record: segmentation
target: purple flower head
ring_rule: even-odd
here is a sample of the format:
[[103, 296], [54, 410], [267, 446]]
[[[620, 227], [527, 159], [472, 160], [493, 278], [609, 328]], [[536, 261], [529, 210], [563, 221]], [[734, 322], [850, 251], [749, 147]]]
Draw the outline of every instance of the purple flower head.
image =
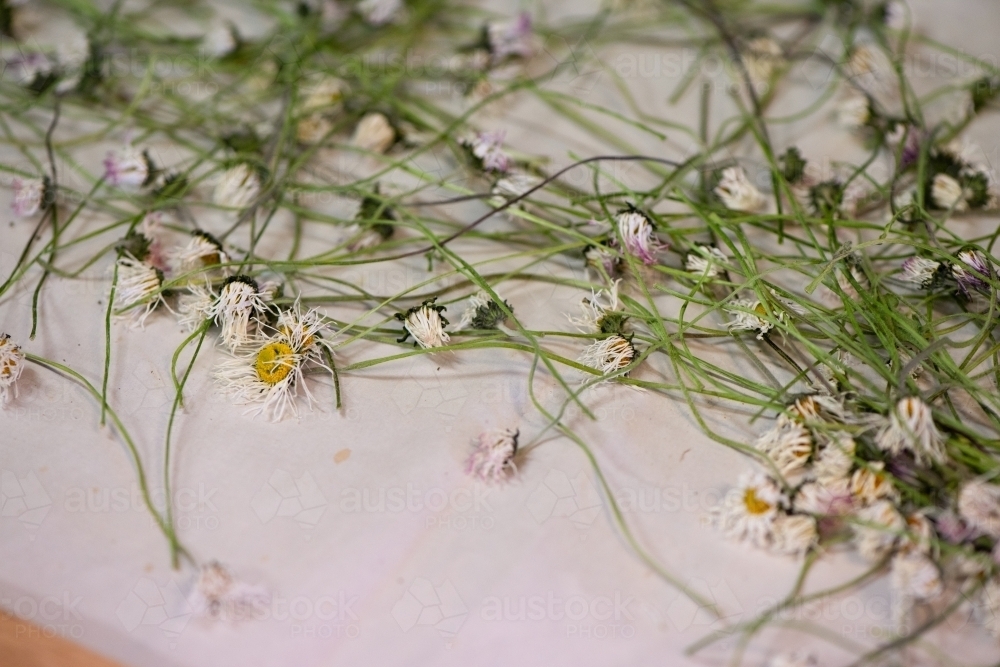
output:
[[523, 11], [515, 20], [508, 24], [492, 24], [487, 27], [488, 39], [490, 54], [494, 65], [499, 63], [510, 57], [529, 58], [534, 52], [532, 41], [533, 37], [531, 15]]
[[616, 218], [620, 241], [624, 250], [642, 261], [646, 265], [656, 264], [656, 253], [663, 248], [654, 235], [655, 229], [649, 218], [643, 213], [633, 208], [630, 208], [619, 213]]
[[952, 274], [958, 285], [960, 292], [966, 297], [970, 297], [973, 292], [989, 293], [990, 287], [988, 282], [994, 275], [992, 264], [983, 252], [974, 248], [967, 248], [956, 254], [960, 262], [952, 265]]
[[473, 138], [462, 141], [480, 162], [484, 171], [503, 173], [509, 170], [511, 159], [501, 148], [506, 134], [504, 130], [495, 130], [497, 131], [480, 132]]
[[958, 544], [963, 542], [975, 534], [975, 530], [970, 527], [956, 514], [949, 510], [942, 513], [937, 517], [936, 522], [937, 532], [947, 541], [953, 544]]
[[19, 217], [30, 217], [39, 211], [45, 197], [46, 183], [41, 179], [26, 179], [16, 176], [12, 181], [13, 196], [12, 209], [14, 214]]

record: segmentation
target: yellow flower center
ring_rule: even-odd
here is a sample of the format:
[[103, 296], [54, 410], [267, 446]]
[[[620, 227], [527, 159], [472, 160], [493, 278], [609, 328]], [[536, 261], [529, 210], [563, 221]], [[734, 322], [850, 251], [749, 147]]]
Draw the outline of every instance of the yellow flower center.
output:
[[756, 489], [750, 488], [745, 491], [743, 501], [749, 514], [760, 515], [767, 512], [772, 508], [771, 504], [759, 498], [756, 493]]
[[288, 344], [281, 342], [272, 342], [261, 348], [256, 357], [255, 367], [258, 378], [263, 382], [270, 385], [275, 385], [284, 380], [293, 369], [294, 350]]

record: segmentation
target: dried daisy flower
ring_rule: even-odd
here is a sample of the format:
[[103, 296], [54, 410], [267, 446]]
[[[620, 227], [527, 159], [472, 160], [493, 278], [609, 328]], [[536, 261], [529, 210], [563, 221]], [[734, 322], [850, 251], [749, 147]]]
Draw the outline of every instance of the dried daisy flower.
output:
[[579, 363], [597, 369], [603, 375], [617, 372], [625, 368], [634, 361], [637, 352], [630, 339], [617, 333], [598, 341], [585, 348], [578, 358]]
[[156, 171], [148, 151], [138, 151], [129, 144], [119, 151], [109, 151], [104, 161], [105, 179], [116, 187], [140, 187], [150, 183]]
[[876, 562], [889, 553], [905, 528], [905, 522], [891, 501], [881, 500], [860, 510], [857, 514], [857, 524], [854, 528], [854, 543], [860, 554], [870, 562]]
[[244, 209], [256, 200], [261, 191], [261, 179], [257, 171], [249, 164], [244, 162], [235, 165], [227, 169], [222, 175], [216, 185], [213, 195], [213, 202], [220, 206], [233, 209]]
[[748, 471], [741, 474], [737, 487], [728, 493], [721, 507], [716, 509], [717, 522], [727, 537], [742, 541], [747, 541], [760, 548], [770, 547], [773, 536], [773, 525], [781, 504], [785, 503], [777, 482], [763, 473]]
[[719, 248], [709, 245], [697, 245], [685, 255], [684, 264], [686, 270], [710, 280], [721, 277], [724, 279], [728, 278], [724, 265], [728, 262], [728, 258]]
[[926, 514], [927, 509], [913, 512], [906, 516], [906, 533], [902, 539], [901, 551], [907, 553], [918, 553], [926, 555], [930, 554], [935, 531], [932, 523]]
[[11, 396], [11, 389], [16, 397], [17, 394], [17, 381], [23, 371], [25, 356], [18, 345], [13, 342], [8, 334], [0, 332], [0, 403], [7, 403]]
[[822, 516], [842, 516], [850, 514], [855, 510], [855, 504], [854, 495], [851, 491], [848, 480], [844, 479], [821, 482], [808, 482], [800, 487], [793, 500], [793, 506], [796, 512]]
[[229, 257], [225, 251], [221, 242], [214, 236], [202, 230], [196, 230], [191, 233], [190, 241], [184, 246], [176, 250], [172, 255], [172, 263], [175, 272], [180, 274], [200, 271], [229, 261]]
[[959, 181], [945, 173], [938, 173], [934, 175], [931, 187], [931, 195], [933, 203], [940, 209], [953, 210], [960, 212], [966, 210], [968, 206], [966, 199], [968, 194]]
[[884, 462], [871, 462], [855, 471], [850, 480], [850, 488], [855, 497], [864, 505], [869, 505], [884, 499], [896, 499], [899, 494], [884, 471]]
[[944, 589], [939, 569], [933, 560], [924, 555], [912, 553], [905, 553], [894, 555], [890, 567], [890, 584], [894, 593], [892, 615], [897, 627], [904, 627], [908, 621], [915, 603], [932, 601], [940, 596]]
[[932, 289], [940, 286], [946, 278], [949, 272], [947, 264], [916, 256], [903, 260], [901, 279], [919, 286], [924, 289]]
[[798, 556], [804, 553], [818, 543], [818, 534], [816, 520], [811, 516], [792, 514], [779, 514], [774, 520], [771, 529], [772, 533], [771, 550], [782, 554]]
[[351, 142], [355, 146], [363, 150], [375, 153], [384, 153], [397, 141], [397, 132], [384, 114], [373, 111], [361, 118], [356, 127]]
[[824, 439], [813, 464], [811, 472], [815, 479], [822, 483], [827, 483], [848, 478], [854, 465], [854, 457], [856, 446], [854, 439], [846, 432], [839, 431]]
[[759, 87], [769, 82], [775, 70], [779, 68], [784, 62], [783, 52], [779, 44], [769, 37], [761, 36], [749, 41], [742, 53], [742, 60], [753, 85]]
[[234, 351], [239, 346], [247, 344], [251, 341], [251, 327], [266, 310], [265, 296], [256, 280], [246, 275], [237, 275], [226, 279], [215, 302], [207, 313], [221, 328], [221, 342]]
[[[730, 331], [758, 331], [757, 339], [762, 341], [764, 336], [775, 327], [770, 321], [764, 319], [767, 315], [766, 309], [759, 300], [735, 299], [723, 309], [727, 312], [733, 314], [735, 318], [727, 324]], [[783, 314], [779, 314], [780, 320]]]
[[441, 314], [447, 307], [435, 305], [436, 297], [425, 301], [419, 306], [411, 308], [404, 313], [397, 313], [396, 318], [402, 322], [405, 330], [404, 335], [396, 341], [401, 343], [406, 341], [408, 337], [413, 336], [414, 344], [426, 349], [441, 347], [447, 345], [450, 341], [450, 336], [444, 331], [444, 327], [448, 325], [448, 320]]
[[218, 297], [211, 290], [208, 284], [193, 283], [188, 287], [188, 291], [180, 295], [177, 302], [177, 309], [178, 323], [184, 331], [192, 332], [199, 328], [206, 320], [213, 319], [212, 311]]
[[333, 123], [323, 115], [317, 113], [309, 115], [299, 120], [296, 125], [296, 140], [303, 145], [310, 146], [318, 144], [331, 133], [334, 127]]
[[627, 253], [639, 258], [645, 265], [651, 265], [656, 263], [655, 253], [662, 247], [655, 237], [655, 227], [649, 217], [632, 206], [625, 210], [618, 213], [616, 217], [616, 222], [618, 233], [623, 248]]
[[762, 209], [766, 203], [766, 199], [756, 186], [751, 183], [742, 167], [730, 167], [722, 170], [718, 184], [713, 191], [728, 209], [741, 212], [752, 213]]
[[489, 483], [498, 483], [506, 481], [517, 472], [514, 460], [518, 450], [519, 430], [499, 429], [483, 433], [475, 440], [475, 449], [468, 459], [465, 472], [482, 481]]
[[623, 334], [629, 316], [620, 310], [619, 295], [620, 280], [615, 280], [609, 289], [592, 292], [592, 297], [582, 299], [581, 304], [582, 316], [578, 318], [567, 315], [568, 321], [584, 333]]
[[311, 114], [320, 111], [328, 112], [339, 110], [342, 105], [346, 86], [345, 82], [340, 79], [332, 77], [325, 77], [309, 86], [303, 92], [303, 97], [300, 108], [303, 113]]
[[385, 25], [394, 21], [398, 16], [403, 7], [403, 0], [362, 0], [356, 6], [356, 10], [364, 20], [370, 25], [377, 27]]
[[124, 254], [116, 261], [118, 274], [114, 300], [115, 310], [121, 312], [127, 309], [136, 308], [133, 324], [142, 327], [150, 313], [163, 301], [161, 289], [164, 277], [163, 271], [146, 261], [141, 261], [128, 254]]
[[837, 108], [837, 118], [839, 123], [844, 127], [851, 130], [857, 130], [867, 125], [872, 118], [872, 110], [870, 101], [868, 97], [862, 93], [858, 92], [854, 92], [841, 102]]
[[[459, 330], [470, 328], [478, 330], [496, 329], [504, 320], [507, 316], [498, 303], [494, 301], [490, 295], [481, 290], [470, 296], [468, 305], [458, 326]], [[512, 307], [505, 299], [503, 303], [507, 310], [512, 312]]]
[[187, 602], [190, 609], [196, 614], [217, 620], [229, 621], [246, 620], [253, 618], [268, 601], [269, 595], [263, 587], [250, 585], [237, 579], [228, 568], [218, 561], [212, 561], [201, 566], [196, 580]]
[[466, 147], [483, 171], [502, 173], [507, 172], [511, 163], [511, 159], [501, 148], [506, 134], [504, 130], [481, 132], [470, 138], [464, 138], [460, 140], [461, 145]]
[[12, 178], [13, 200], [11, 205], [14, 216], [23, 217], [29, 217], [35, 215], [40, 209], [43, 203], [49, 200], [48, 192], [50, 188], [48, 178], [40, 179], [27, 179], [20, 177]]
[[960, 263], [951, 264], [951, 273], [963, 295], [970, 298], [974, 292], [989, 293], [990, 289], [989, 281], [995, 277], [992, 263], [983, 252], [975, 248], [967, 248], [960, 251], [956, 256]]
[[304, 380], [304, 369], [309, 365], [329, 370], [322, 357], [329, 349], [329, 343], [321, 335], [329, 329], [314, 309], [302, 315], [297, 306], [279, 316], [276, 333], [268, 338], [256, 339], [237, 347], [233, 353], [233, 358], [220, 363], [214, 376], [222, 391], [238, 403], [251, 406], [244, 414], [255, 416], [266, 413], [274, 421], [280, 421], [288, 414], [298, 416], [297, 398], [300, 388], [304, 393], [310, 407], [314, 401]]
[[875, 443], [879, 448], [895, 456], [906, 450], [911, 452], [919, 465], [927, 461], [943, 462], [945, 458], [943, 439], [934, 422], [930, 407], [918, 397], [910, 396], [900, 400], [890, 414], [888, 423], [876, 434]]
[[970, 526], [980, 532], [1000, 540], [1000, 486], [979, 480], [972, 480], [963, 485], [958, 496], [958, 511], [961, 518]]
[[767, 455], [784, 478], [803, 472], [813, 451], [813, 439], [808, 430], [798, 422], [780, 414], [773, 428], [759, 437], [755, 444], [756, 449]]
[[491, 199], [491, 203], [495, 206], [499, 206], [511, 199], [515, 199], [523, 196], [541, 183], [541, 179], [531, 174], [517, 171], [512, 171], [507, 173], [495, 183], [492, 189], [492, 194], [496, 195]]

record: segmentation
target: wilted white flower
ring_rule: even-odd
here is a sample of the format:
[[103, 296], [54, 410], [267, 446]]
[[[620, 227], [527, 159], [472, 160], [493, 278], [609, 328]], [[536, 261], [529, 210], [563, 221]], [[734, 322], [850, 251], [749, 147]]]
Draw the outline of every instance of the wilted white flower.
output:
[[479, 162], [484, 171], [502, 173], [508, 171], [511, 161], [508, 155], [501, 149], [506, 133], [502, 130], [497, 131], [477, 133], [474, 137], [461, 139], [461, 144], [467, 147], [472, 154]]
[[924, 511], [911, 512], [906, 518], [906, 526], [907, 532], [902, 539], [901, 551], [907, 553], [917, 553], [926, 555], [930, 553], [935, 532], [932, 523]]
[[5, 60], [5, 74], [10, 73], [17, 83], [23, 86], [30, 86], [38, 80], [53, 75], [56, 64], [46, 54], [39, 52], [20, 53]]
[[685, 269], [690, 272], [711, 279], [726, 275], [725, 265], [728, 261], [726, 255], [718, 248], [714, 246], [699, 245], [685, 255]]
[[135, 308], [134, 324], [141, 327], [150, 313], [163, 301], [161, 290], [163, 279], [163, 272], [148, 262], [139, 260], [129, 255], [124, 255], [117, 260], [117, 280], [114, 299], [116, 311]]
[[188, 287], [188, 291], [178, 298], [177, 307], [178, 322], [183, 330], [190, 332], [194, 331], [207, 320], [212, 319], [212, 310], [218, 297], [212, 292], [207, 284], [193, 283]]
[[822, 483], [828, 483], [838, 480], [844, 480], [849, 476], [854, 465], [854, 455], [856, 447], [854, 439], [847, 432], [836, 432], [824, 442], [817, 455], [812, 468], [812, 473], [816, 480]]
[[900, 0], [891, 0], [883, 5], [883, 19], [886, 26], [892, 30], [900, 31], [906, 28], [907, 24], [907, 17], [912, 14], [906, 4]]
[[220, 241], [212, 235], [201, 230], [192, 231], [190, 240], [186, 245], [175, 250], [171, 258], [174, 271], [179, 274], [194, 272], [228, 262], [229, 258]]
[[296, 126], [296, 138], [299, 143], [309, 146], [317, 144], [330, 134], [334, 126], [332, 122], [324, 116], [317, 113], [305, 117], [299, 120]]
[[[506, 318], [506, 314], [487, 292], [481, 290], [470, 296], [467, 307], [458, 326], [459, 331], [468, 327], [479, 330], [494, 329]], [[505, 300], [504, 304], [509, 311], [513, 309]]]
[[734, 330], [758, 331], [757, 339], [761, 340], [775, 326], [764, 318], [767, 314], [765, 308], [759, 300], [735, 299], [724, 307], [725, 311], [734, 315], [735, 319], [728, 323], [728, 329]]
[[0, 333], [0, 403], [6, 403], [10, 398], [12, 389], [15, 396], [17, 395], [17, 381], [23, 371], [25, 357], [19, 346], [14, 343], [9, 335], [5, 333]]
[[932, 181], [931, 196], [934, 204], [941, 209], [960, 211], [965, 211], [968, 207], [966, 199], [968, 193], [957, 180], [945, 173], [936, 173]]
[[779, 44], [769, 37], [761, 36], [748, 42], [742, 54], [742, 60], [753, 85], [758, 87], [768, 83], [774, 71], [784, 63], [783, 53]]
[[1000, 538], [1000, 486], [979, 480], [973, 480], [963, 484], [958, 497], [958, 510], [961, 517], [972, 527], [994, 538]]
[[855, 507], [854, 496], [850, 489], [848, 480], [843, 479], [824, 482], [810, 482], [803, 485], [796, 494], [793, 500], [793, 506], [796, 512], [824, 516], [842, 516], [852, 513]]
[[818, 542], [818, 534], [816, 521], [813, 517], [804, 515], [797, 515], [779, 514], [774, 520], [772, 527], [772, 537], [771, 550], [788, 555], [800, 555], [806, 552]]
[[655, 229], [651, 220], [643, 213], [633, 208], [618, 213], [616, 217], [617, 228], [622, 245], [625, 251], [641, 260], [645, 265], [651, 265], [656, 263], [655, 253], [662, 248], [654, 235]]
[[860, 510], [857, 515], [858, 522], [854, 529], [854, 542], [860, 554], [867, 560], [871, 562], [877, 561], [889, 553], [905, 528], [905, 522], [891, 501], [881, 500]]
[[755, 444], [756, 449], [769, 456], [781, 475], [787, 477], [803, 471], [807, 464], [813, 449], [813, 440], [808, 430], [798, 422], [784, 415], [779, 415], [773, 428], [759, 437]]
[[875, 441], [879, 448], [896, 456], [904, 450], [910, 451], [919, 465], [928, 460], [940, 462], [945, 458], [943, 440], [934, 422], [930, 407], [918, 397], [910, 396], [900, 400], [890, 414], [888, 424], [883, 427], [876, 436]]
[[214, 376], [222, 391], [239, 403], [252, 405], [244, 414], [269, 414], [273, 421], [279, 421], [287, 414], [298, 415], [296, 400], [300, 389], [304, 392], [309, 406], [314, 402], [304, 378], [304, 368], [309, 364], [329, 370], [323, 360], [324, 348], [329, 351], [329, 343], [322, 336], [329, 329], [317, 311], [311, 310], [302, 315], [297, 304], [293, 309], [282, 313], [277, 324], [277, 333], [268, 338], [253, 340], [236, 348], [233, 358], [220, 363]]
[[13, 196], [12, 207], [14, 215], [21, 217], [29, 217], [34, 215], [39, 211], [45, 197], [46, 183], [43, 179], [27, 179], [20, 177], [14, 177], [12, 181]]
[[855, 471], [851, 478], [850, 485], [851, 491], [862, 504], [869, 505], [886, 498], [894, 499], [899, 495], [884, 471], [884, 463], [877, 462], [871, 462]]
[[[493, 200], [495, 206], [500, 205], [509, 199], [517, 198], [522, 196], [538, 185], [542, 181], [537, 177], [529, 173], [515, 171], [508, 173], [498, 180], [492, 189], [492, 194], [496, 196]], [[500, 198], [499, 203], [497, 198]]]
[[237, 275], [226, 279], [218, 297], [208, 313], [221, 328], [221, 341], [233, 351], [239, 346], [251, 343], [251, 327], [266, 309], [265, 298], [256, 280], [244, 275]]
[[385, 153], [397, 139], [397, 133], [386, 116], [381, 113], [374, 112], [367, 114], [361, 118], [356, 127], [352, 140], [353, 145], [363, 150], [375, 153]]
[[867, 125], [871, 117], [871, 111], [870, 102], [867, 96], [859, 92], [855, 91], [840, 103], [837, 109], [837, 115], [839, 123], [846, 128], [853, 130], [859, 129]]
[[599, 340], [585, 348], [577, 360], [582, 364], [596, 369], [605, 375], [619, 371], [632, 363], [636, 355], [636, 350], [630, 339], [618, 334], [614, 334], [606, 338]]
[[418, 306], [411, 308], [405, 313], [397, 313], [396, 318], [402, 321], [406, 332], [397, 342], [403, 342], [411, 335], [416, 344], [426, 349], [441, 347], [450, 343], [450, 336], [444, 331], [444, 327], [448, 325], [448, 321], [440, 314], [447, 308], [434, 305], [435, 299], [431, 299]]
[[905, 281], [913, 283], [925, 289], [931, 287], [937, 280], [943, 265], [942, 263], [917, 256], [913, 256], [905, 260], [902, 265], [902, 270], [901, 279]]
[[342, 104], [346, 85], [341, 79], [330, 77], [325, 77], [306, 88], [303, 92], [303, 98], [300, 109], [304, 113], [313, 113], [319, 111], [328, 112], [338, 110]]
[[140, 152], [129, 144], [120, 151], [110, 151], [104, 161], [105, 173], [106, 180], [116, 187], [139, 187], [148, 183], [154, 169], [147, 152]]
[[730, 167], [722, 170], [719, 182], [713, 191], [728, 209], [741, 212], [752, 213], [762, 209], [766, 203], [766, 199], [756, 186], [751, 183], [742, 167]]
[[246, 163], [240, 163], [231, 167], [224, 172], [216, 185], [213, 196], [214, 203], [220, 206], [236, 209], [244, 209], [256, 200], [260, 192], [261, 186], [260, 176], [252, 166]]
[[201, 47], [202, 52], [210, 57], [219, 58], [223, 58], [236, 50], [238, 43], [238, 37], [232, 24], [219, 21], [216, 21], [202, 38]]
[[496, 483], [505, 481], [517, 472], [514, 460], [518, 450], [518, 443], [519, 431], [509, 429], [499, 429], [480, 434], [475, 443], [475, 450], [467, 460], [466, 469], [467, 473], [485, 482]]
[[784, 504], [784, 499], [776, 481], [761, 473], [748, 471], [740, 475], [737, 487], [728, 493], [721, 507], [716, 508], [717, 522], [727, 536], [734, 539], [748, 541], [758, 547], [765, 548], [771, 546], [773, 535], [773, 525], [778, 513], [780, 505]]
[[581, 305], [582, 317], [567, 316], [569, 322], [575, 326], [583, 333], [610, 333], [619, 334], [624, 333], [624, 326], [628, 316], [620, 310], [619, 295], [620, 280], [616, 280], [611, 285], [609, 289], [592, 292], [592, 297], [581, 299]]
[[356, 8], [358, 12], [366, 22], [373, 26], [381, 26], [394, 21], [398, 15], [403, 6], [403, 0], [362, 0], [358, 4]]
[[227, 567], [217, 561], [211, 561], [200, 568], [195, 584], [188, 598], [189, 607], [194, 614], [224, 621], [235, 621], [253, 619], [268, 602], [269, 596], [265, 588], [261, 586], [250, 585], [237, 579]]
[[893, 602], [893, 616], [897, 627], [901, 627], [907, 623], [911, 610], [916, 602], [929, 602], [940, 596], [943, 591], [943, 585], [939, 569], [933, 560], [924, 555], [913, 553], [904, 553], [895, 555], [891, 562], [890, 581], [895, 596]]

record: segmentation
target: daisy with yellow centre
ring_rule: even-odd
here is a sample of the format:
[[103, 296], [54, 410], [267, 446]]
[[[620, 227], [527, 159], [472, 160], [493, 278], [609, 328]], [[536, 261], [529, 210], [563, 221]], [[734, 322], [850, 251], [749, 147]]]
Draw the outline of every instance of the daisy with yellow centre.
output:
[[322, 316], [314, 310], [303, 313], [297, 304], [290, 309], [281, 313], [277, 325], [266, 336], [258, 331], [258, 338], [237, 348], [232, 358], [222, 362], [216, 372], [216, 380], [222, 390], [238, 403], [250, 405], [245, 414], [268, 414], [273, 421], [278, 421], [287, 415], [298, 416], [297, 397], [301, 389], [310, 407], [314, 401], [305, 380], [306, 371], [313, 369], [329, 369], [324, 356], [331, 354], [329, 341], [323, 336], [329, 329]]
[[766, 548], [771, 545], [773, 537], [773, 524], [779, 513], [780, 506], [784, 504], [784, 498], [776, 481], [768, 476], [758, 472], [747, 472], [741, 475], [738, 486], [729, 493], [722, 504], [714, 510], [716, 522], [728, 537], [742, 541], [747, 541], [760, 548]]

